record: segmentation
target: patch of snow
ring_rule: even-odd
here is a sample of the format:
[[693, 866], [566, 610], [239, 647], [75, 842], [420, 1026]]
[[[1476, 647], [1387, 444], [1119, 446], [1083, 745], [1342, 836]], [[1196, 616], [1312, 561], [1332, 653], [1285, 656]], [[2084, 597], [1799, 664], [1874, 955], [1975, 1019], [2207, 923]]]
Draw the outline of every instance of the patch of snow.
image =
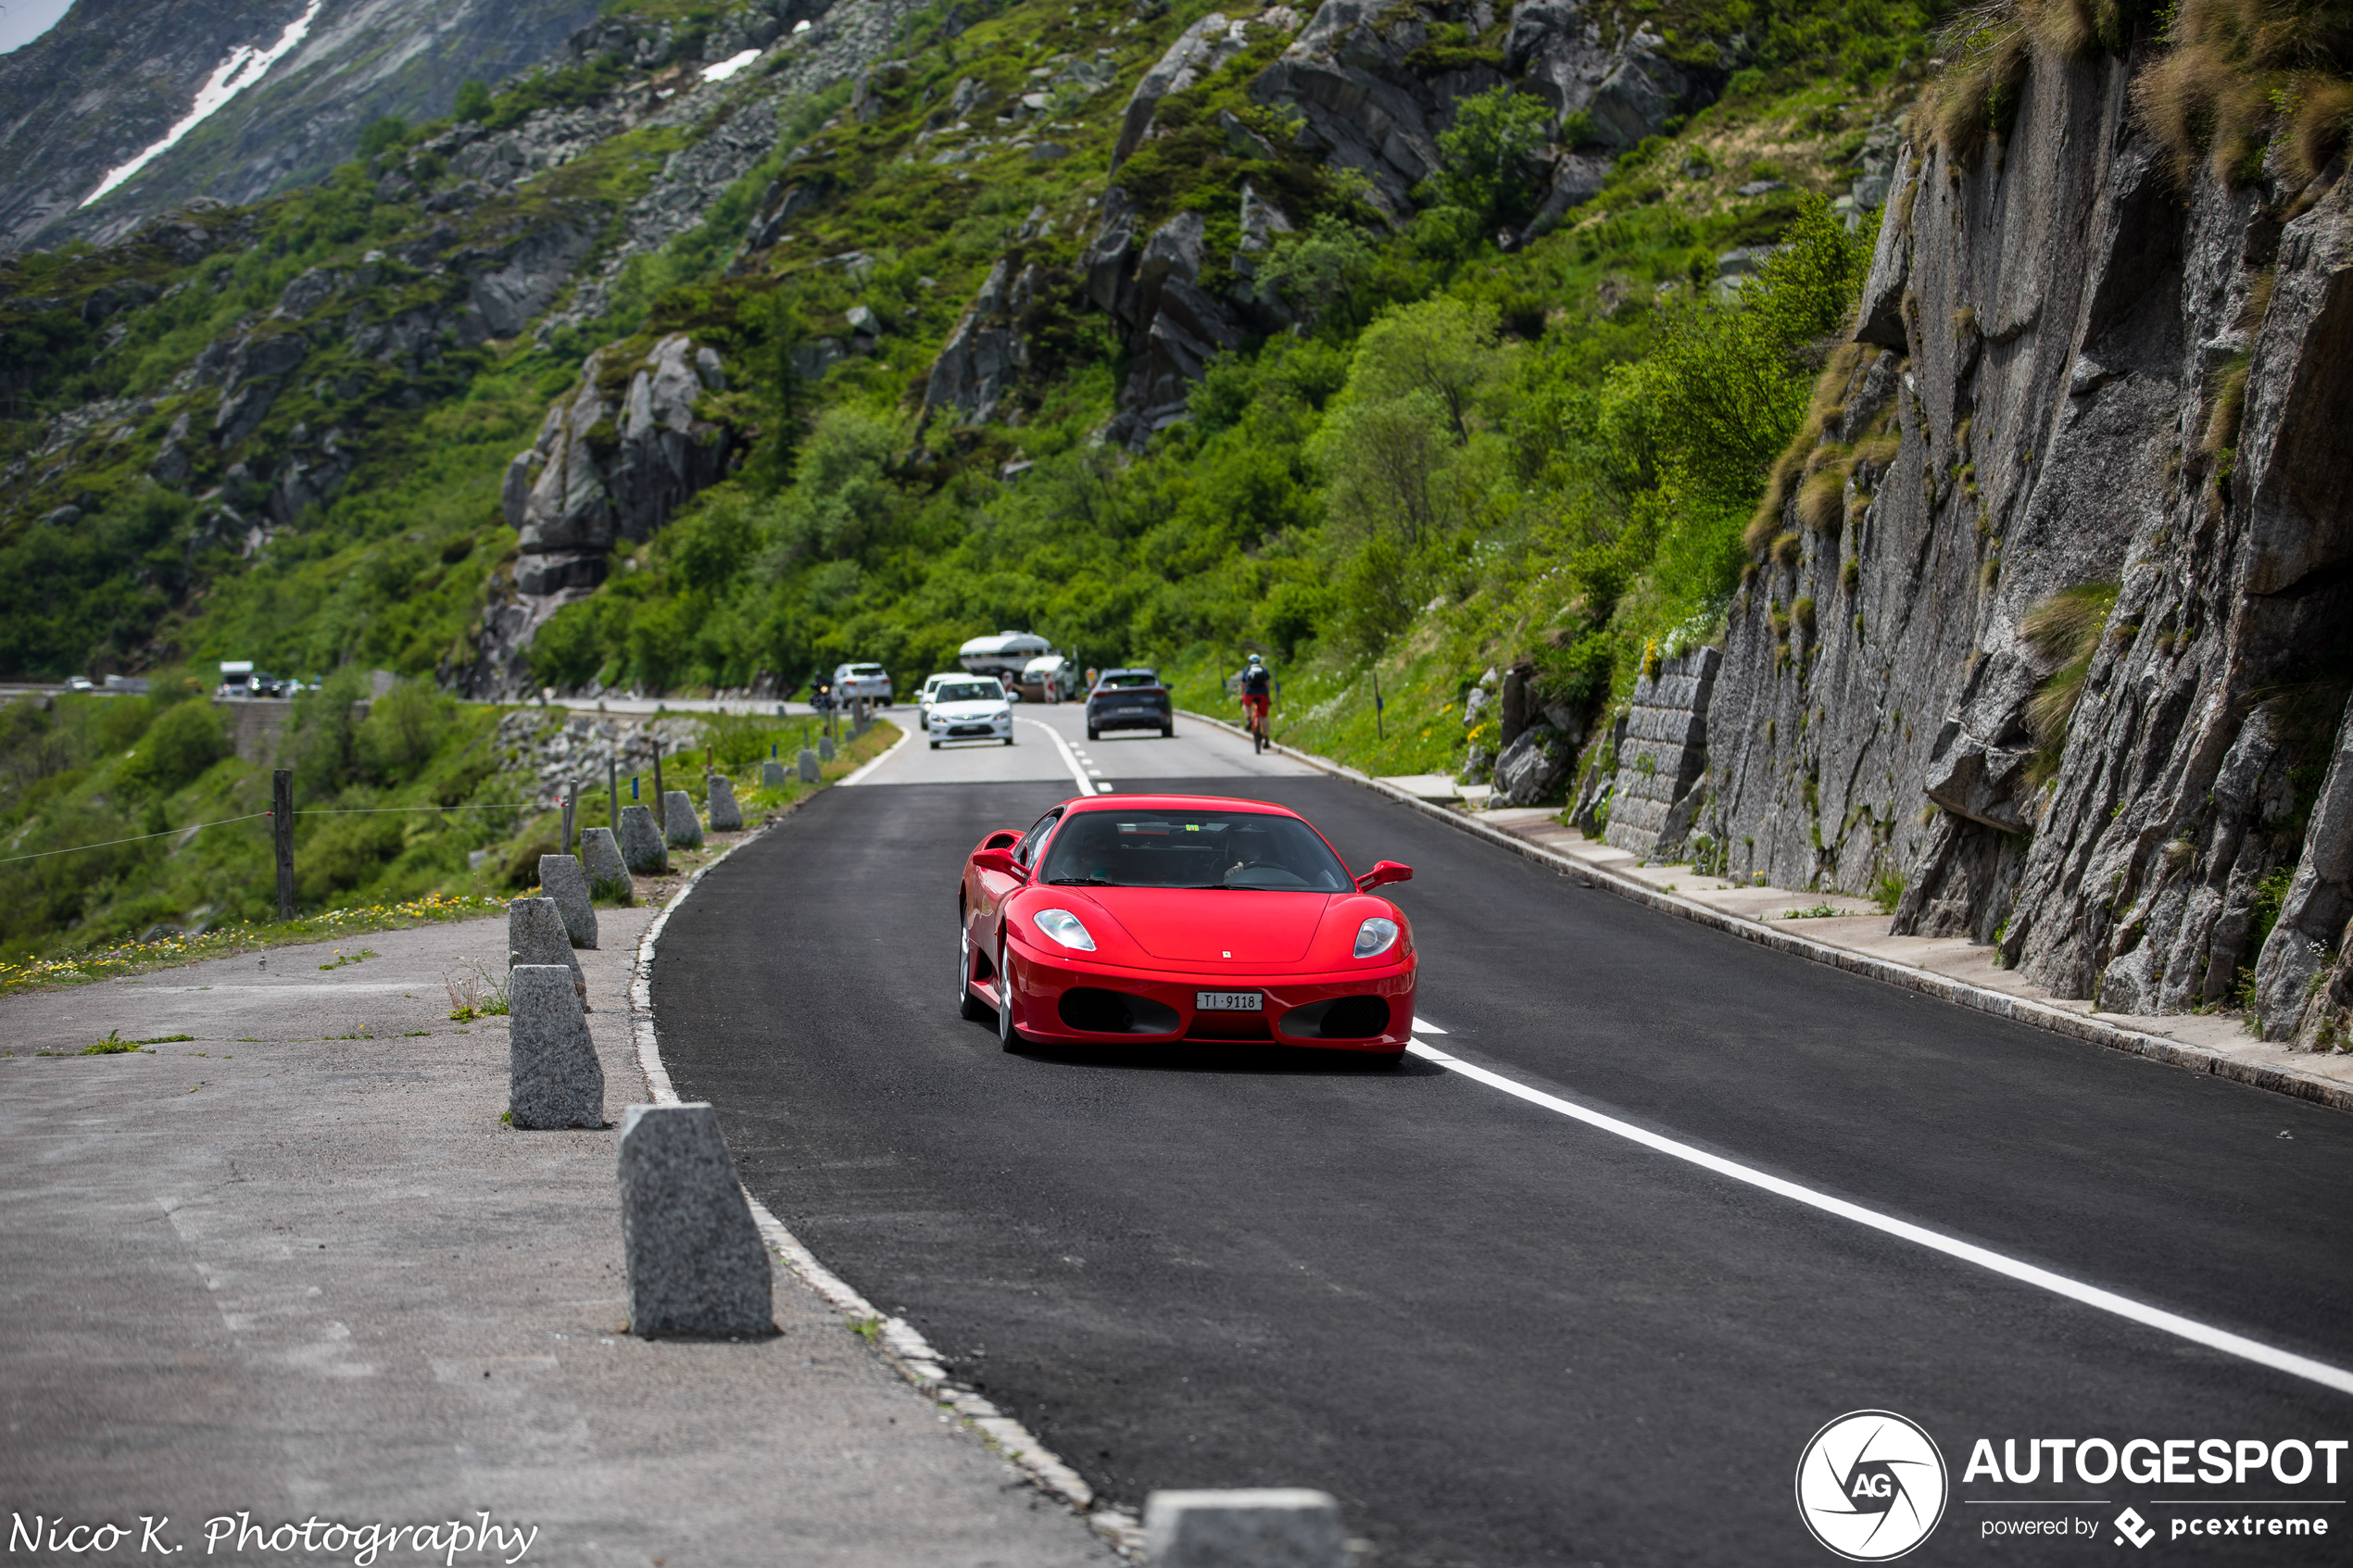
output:
[[751, 47], [724, 60], [703, 69], [700, 75], [707, 82], [724, 82], [759, 57], [760, 50]]
[[170, 128], [162, 138], [114, 170], [79, 206], [86, 207], [140, 171], [247, 87], [259, 81], [276, 62], [303, 42], [323, 0], [311, 0], [307, 8], [267, 50], [258, 51], [250, 44], [233, 49], [196, 94], [189, 114]]

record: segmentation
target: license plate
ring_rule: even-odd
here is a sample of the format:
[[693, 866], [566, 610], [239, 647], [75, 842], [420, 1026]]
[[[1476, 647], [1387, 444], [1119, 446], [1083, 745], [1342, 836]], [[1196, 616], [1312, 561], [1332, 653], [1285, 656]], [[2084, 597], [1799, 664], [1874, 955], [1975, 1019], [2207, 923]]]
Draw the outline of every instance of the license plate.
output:
[[1263, 995], [1255, 992], [1227, 992], [1202, 991], [1197, 993], [1197, 1010], [1260, 1011], [1263, 1008]]
[[1145, 711], [1144, 708], [1134, 706], [1121, 708], [1117, 710], [1123, 714], [1139, 714]]

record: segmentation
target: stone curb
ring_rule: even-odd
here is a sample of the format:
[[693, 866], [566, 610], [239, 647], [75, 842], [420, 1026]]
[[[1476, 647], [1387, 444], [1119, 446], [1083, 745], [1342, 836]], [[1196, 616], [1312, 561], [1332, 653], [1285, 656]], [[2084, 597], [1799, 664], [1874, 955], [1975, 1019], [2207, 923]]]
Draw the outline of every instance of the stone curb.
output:
[[[841, 1314], [849, 1327], [870, 1342], [877, 1354], [922, 1394], [975, 1430], [1038, 1488], [1068, 1507], [1125, 1556], [1140, 1557], [1143, 1537], [1141, 1520], [1123, 1511], [1099, 1506], [1089, 1485], [1021, 1424], [1004, 1415], [984, 1396], [950, 1382], [945, 1360], [910, 1323], [885, 1315], [826, 1267], [747, 1188], [744, 1195], [761, 1236], [799, 1278]], [[650, 1000], [650, 975], [660, 936], [670, 916], [688, 898], [701, 880], [736, 850], [758, 840], [775, 824], [764, 823], [695, 872], [645, 928], [630, 988], [633, 1039], [651, 1101], [659, 1106], [682, 1103], [663, 1062]], [[813, 792], [786, 809], [786, 815], [816, 797]], [[900, 746], [914, 733], [904, 731]]]
[[[1633, 901], [1776, 950], [2055, 1034], [2345, 1111], [2353, 1111], [2353, 1087], [2293, 1071], [2241, 1060], [2218, 1051], [2110, 1024], [2058, 1008], [1827, 944], [1725, 913], [1543, 847], [1459, 812], [1420, 799], [1356, 770], [1271, 741], [1269, 748], [1327, 773], [1349, 780], [1454, 827]], [[1179, 709], [1181, 715], [1248, 740], [1248, 732], [1219, 719]]]

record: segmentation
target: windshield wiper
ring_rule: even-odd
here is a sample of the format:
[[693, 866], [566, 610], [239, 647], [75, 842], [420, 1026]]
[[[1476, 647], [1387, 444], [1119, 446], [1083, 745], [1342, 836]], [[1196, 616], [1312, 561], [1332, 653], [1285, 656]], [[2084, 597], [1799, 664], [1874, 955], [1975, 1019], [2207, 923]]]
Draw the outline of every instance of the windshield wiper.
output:
[[1048, 879], [1048, 884], [1054, 885], [1101, 886], [1115, 886], [1120, 884], [1110, 880], [1089, 877], [1066, 877], [1063, 878]]

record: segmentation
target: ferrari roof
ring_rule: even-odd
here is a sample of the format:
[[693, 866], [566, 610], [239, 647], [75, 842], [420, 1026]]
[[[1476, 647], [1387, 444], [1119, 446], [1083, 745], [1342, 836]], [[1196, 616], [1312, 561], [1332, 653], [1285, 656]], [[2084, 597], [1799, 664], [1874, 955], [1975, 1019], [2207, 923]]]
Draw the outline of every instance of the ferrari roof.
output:
[[1257, 810], [1298, 817], [1299, 813], [1277, 803], [1239, 797], [1167, 794], [1122, 793], [1114, 795], [1076, 798], [1070, 803], [1069, 810], [1102, 809], [1107, 810], [1167, 809]]

